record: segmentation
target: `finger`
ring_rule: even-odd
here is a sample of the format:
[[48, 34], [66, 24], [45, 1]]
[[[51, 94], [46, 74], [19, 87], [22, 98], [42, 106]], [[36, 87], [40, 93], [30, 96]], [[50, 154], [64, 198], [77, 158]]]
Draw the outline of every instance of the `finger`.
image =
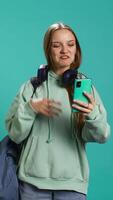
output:
[[54, 106], [56, 107], [60, 107], [61, 106], [61, 102], [59, 101], [50, 100], [49, 103]]
[[58, 116], [61, 111], [62, 110], [54, 107], [50, 107], [52, 108], [49, 108], [48, 112], [50, 115], [51, 116], [57, 115]]
[[[74, 100], [72, 106], [73, 107], [77, 107], [77, 109], [79, 109], [83, 111], [84, 108], [86, 112], [87, 111], [88, 111], [88, 112], [93, 110], [94, 106], [93, 104], [89, 103], [85, 103], [81, 101], [77, 100]], [[87, 109], [88, 110], [86, 110], [86, 109]]]
[[73, 103], [79, 105], [83, 107], [86, 107], [86, 109], [89, 105], [89, 103], [84, 103], [83, 101], [77, 100], [73, 100]]
[[49, 105], [50, 109], [56, 111], [57, 112], [61, 112], [62, 111], [61, 108], [61, 103], [57, 101], [51, 100], [53, 101], [50, 101]]
[[47, 105], [48, 106], [43, 106], [42, 110], [41, 110], [43, 115], [44, 113], [45, 115], [50, 117], [55, 115], [59, 115], [59, 112], [61, 112], [61, 109], [59, 109], [50, 105], [49, 106]]
[[52, 111], [51, 113], [50, 109], [46, 108], [44, 109], [42, 109], [40, 113], [48, 117], [49, 117], [53, 116]]
[[90, 103], [95, 104], [95, 100], [92, 94], [90, 94], [86, 92], [84, 92], [84, 95], [88, 98]]
[[50, 109], [54, 112], [58, 112], [58, 113], [62, 111], [63, 110], [59, 107], [55, 105], [52, 105]]
[[72, 104], [72, 107], [76, 109], [80, 112], [84, 113], [88, 113], [87, 114], [91, 112], [91, 111], [92, 110], [87, 107], [83, 107], [76, 104]]

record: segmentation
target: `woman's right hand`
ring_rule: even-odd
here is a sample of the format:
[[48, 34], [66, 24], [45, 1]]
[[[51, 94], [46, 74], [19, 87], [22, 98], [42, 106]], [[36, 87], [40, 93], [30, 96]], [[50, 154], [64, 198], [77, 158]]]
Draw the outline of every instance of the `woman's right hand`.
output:
[[48, 117], [52, 117], [56, 115], [60, 115], [58, 114], [62, 111], [61, 110], [60, 106], [61, 108], [61, 104], [60, 102], [48, 99], [44, 98], [46, 99], [32, 99], [30, 100], [30, 104], [33, 109], [35, 112], [40, 113]]

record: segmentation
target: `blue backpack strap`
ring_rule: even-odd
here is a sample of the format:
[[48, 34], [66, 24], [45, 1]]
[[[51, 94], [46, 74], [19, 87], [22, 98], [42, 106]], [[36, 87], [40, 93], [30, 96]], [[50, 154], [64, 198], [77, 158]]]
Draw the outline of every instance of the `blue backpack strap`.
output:
[[48, 65], [40, 65], [40, 66], [37, 71], [37, 76], [36, 77], [32, 77], [30, 80], [32, 85], [34, 89], [33, 93], [31, 97], [33, 97], [34, 94], [37, 88], [38, 87], [46, 80], [47, 80], [48, 75], [49, 67]]
[[38, 87], [39, 87], [41, 83], [40, 82], [38, 78], [39, 77], [32, 77], [30, 80], [31, 83], [33, 87], [33, 93], [31, 97], [32, 98], [37, 88]]

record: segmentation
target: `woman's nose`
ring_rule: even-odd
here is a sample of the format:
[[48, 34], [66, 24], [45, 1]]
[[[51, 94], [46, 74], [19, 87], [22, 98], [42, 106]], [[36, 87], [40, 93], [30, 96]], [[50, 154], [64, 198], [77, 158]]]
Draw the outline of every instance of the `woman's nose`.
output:
[[69, 50], [68, 49], [66, 45], [62, 45], [61, 49], [61, 53], [65, 53]]

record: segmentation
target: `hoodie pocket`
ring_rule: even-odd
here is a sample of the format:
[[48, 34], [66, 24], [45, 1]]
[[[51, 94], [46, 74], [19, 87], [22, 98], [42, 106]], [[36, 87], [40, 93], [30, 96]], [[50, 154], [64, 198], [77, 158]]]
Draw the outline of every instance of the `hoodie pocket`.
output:
[[48, 177], [48, 153], [47, 148], [44, 147], [43, 141], [40, 140], [40, 138], [38, 138], [35, 136], [34, 135], [28, 143], [26, 147], [26, 157], [24, 161], [24, 168], [26, 176], [36, 177], [45, 178], [43, 177]]
[[37, 137], [33, 136], [30, 138], [29, 138], [28, 142], [24, 151], [24, 157], [25, 155], [24, 159], [25, 157], [24, 162], [24, 168], [26, 176], [30, 175], [28, 174], [31, 173], [31, 170], [33, 170], [34, 162], [36, 158], [37, 154], [36, 152], [37, 146], [37, 139], [38, 141]]

